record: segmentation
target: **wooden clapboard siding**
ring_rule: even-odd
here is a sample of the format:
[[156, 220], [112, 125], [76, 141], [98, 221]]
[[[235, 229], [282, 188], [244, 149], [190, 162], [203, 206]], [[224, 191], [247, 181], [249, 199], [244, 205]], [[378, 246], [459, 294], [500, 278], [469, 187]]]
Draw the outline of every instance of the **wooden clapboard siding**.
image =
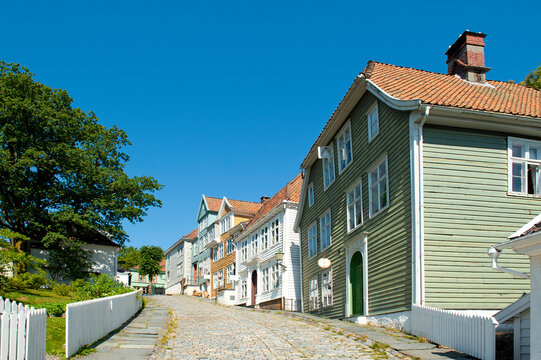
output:
[[[423, 149], [425, 259], [426, 299], [428, 305], [450, 309], [500, 309], [512, 302], [529, 289], [528, 279], [519, 279], [491, 269], [491, 259], [487, 254], [487, 249], [492, 245], [505, 241], [507, 237], [541, 212], [541, 198], [507, 195], [507, 135], [474, 131], [426, 126], [423, 131], [424, 138]], [[528, 258], [510, 251], [500, 258], [500, 265], [528, 273]]]
[[[305, 179], [308, 185], [312, 181], [314, 188], [314, 204], [310, 207], [305, 203], [300, 221], [302, 249], [302, 265], [304, 310], [309, 311], [309, 280], [323, 271], [317, 266], [317, 261], [321, 256], [321, 251], [313, 258], [308, 258], [308, 229], [329, 207], [331, 210], [331, 247], [324, 252], [332, 262], [334, 303], [332, 309], [326, 309], [326, 314], [335, 317], [343, 317], [345, 312], [346, 297], [346, 264], [344, 243], [359, 236], [364, 231], [369, 232], [368, 241], [368, 289], [369, 313], [373, 315], [411, 309], [411, 193], [409, 147], [409, 113], [391, 109], [382, 103], [378, 102], [380, 133], [368, 144], [366, 113], [376, 100], [372, 94], [366, 93], [350, 114], [353, 146], [353, 162], [342, 173], [338, 175], [336, 140], [332, 142], [335, 155], [335, 182], [323, 191], [322, 160], [317, 160], [312, 167], [309, 178]], [[389, 189], [390, 202], [388, 208], [370, 220], [369, 216], [368, 177], [367, 171], [379, 161], [386, 153], [388, 157]], [[364, 225], [347, 235], [346, 191], [361, 178], [362, 182], [362, 201]], [[319, 245], [319, 222], [318, 224], [318, 247]]]

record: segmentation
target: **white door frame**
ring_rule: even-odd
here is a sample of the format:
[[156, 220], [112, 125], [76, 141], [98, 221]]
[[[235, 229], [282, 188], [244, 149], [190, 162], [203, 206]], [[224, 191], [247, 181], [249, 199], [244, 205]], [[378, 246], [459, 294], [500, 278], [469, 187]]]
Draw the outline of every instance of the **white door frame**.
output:
[[346, 294], [345, 317], [349, 317], [353, 315], [351, 314], [350, 274], [350, 265], [352, 257], [357, 251], [361, 252], [363, 260], [363, 300], [364, 316], [369, 315], [368, 302], [368, 254], [367, 247], [368, 233], [364, 232], [344, 244], [345, 249], [346, 271]]

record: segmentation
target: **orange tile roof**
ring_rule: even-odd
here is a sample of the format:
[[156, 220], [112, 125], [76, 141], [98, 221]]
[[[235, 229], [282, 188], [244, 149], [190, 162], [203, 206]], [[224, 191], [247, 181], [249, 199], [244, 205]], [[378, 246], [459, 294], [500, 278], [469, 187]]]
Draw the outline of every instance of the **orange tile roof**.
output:
[[247, 228], [281, 203], [285, 200], [288, 200], [294, 202], [299, 202], [302, 186], [303, 176], [302, 172], [298, 174], [279, 191], [271, 198], [262, 205], [260, 209], [250, 221], [246, 227]]
[[213, 212], [217, 212], [220, 210], [222, 199], [206, 196], [204, 196], [206, 200], [206, 202], [208, 206], [208, 210]]
[[183, 238], [193, 239], [197, 237], [198, 233], [198, 228], [195, 228], [194, 230], [189, 233], [189, 234], [184, 236]]
[[470, 83], [456, 76], [425, 71], [370, 61], [362, 73], [368, 79], [390, 95], [401, 100], [410, 100], [419, 99], [425, 104], [445, 106], [475, 110], [531, 117], [541, 117], [541, 91], [520, 84], [488, 80], [486, 85]]
[[255, 213], [261, 208], [262, 204], [248, 201], [237, 200], [227, 199], [229, 203], [232, 207], [234, 211], [238, 211], [250, 213]]

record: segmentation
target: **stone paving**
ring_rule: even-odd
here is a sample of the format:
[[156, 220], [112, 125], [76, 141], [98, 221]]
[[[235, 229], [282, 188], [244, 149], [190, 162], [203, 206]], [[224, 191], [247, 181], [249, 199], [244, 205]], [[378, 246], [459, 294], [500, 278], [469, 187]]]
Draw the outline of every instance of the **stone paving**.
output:
[[373, 359], [382, 357], [397, 359], [394, 355], [368, 347], [369, 343], [358, 337], [346, 335], [322, 323], [310, 323], [302, 319], [283, 315], [278, 312], [266, 312], [243, 308], [221, 306], [209, 300], [184, 296], [174, 296], [172, 297], [153, 297], [155, 303], [172, 309], [176, 318], [177, 328], [176, 332], [163, 347], [156, 350], [150, 359], [324, 359]]

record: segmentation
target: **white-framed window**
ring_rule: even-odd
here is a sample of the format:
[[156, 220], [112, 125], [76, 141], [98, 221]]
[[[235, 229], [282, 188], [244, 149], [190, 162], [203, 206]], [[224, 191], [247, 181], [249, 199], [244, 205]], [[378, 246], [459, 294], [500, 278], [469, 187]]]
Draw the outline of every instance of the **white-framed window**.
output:
[[262, 290], [264, 291], [268, 291], [269, 289], [269, 267], [265, 267], [267, 268], [262, 269]]
[[218, 249], [219, 248], [216, 247], [212, 248], [212, 256], [213, 262], [216, 262], [218, 259]]
[[263, 250], [267, 249], [269, 245], [268, 240], [268, 226], [265, 226], [261, 231], [261, 244], [262, 250]]
[[192, 249], [194, 250], [192, 252], [194, 256], [198, 254], [199, 252], [199, 241], [197, 240], [195, 241], [194, 241]]
[[278, 263], [275, 263], [271, 266], [270, 271], [271, 271], [270, 278], [270, 290], [278, 288], [280, 283], [279, 271], [279, 267]]
[[270, 223], [270, 241], [269, 246], [273, 246], [275, 244], [279, 242], [280, 233], [279, 229], [280, 227], [280, 223], [278, 218], [277, 218]]
[[218, 246], [218, 259], [220, 259], [224, 257], [224, 244], [222, 243], [221, 242]]
[[217, 289], [219, 285], [218, 282], [218, 273], [216, 272], [214, 273], [213, 274], [213, 289]]
[[338, 171], [340, 175], [343, 172], [353, 160], [352, 140], [351, 133], [351, 123], [348, 121], [336, 138], [337, 140], [338, 164]]
[[324, 190], [328, 188], [335, 180], [334, 159], [334, 151], [332, 145], [327, 148], [331, 150], [325, 152], [325, 155], [322, 160], [324, 184]]
[[206, 215], [200, 220], [199, 225], [199, 231], [202, 232], [208, 225], [208, 215]]
[[182, 273], [182, 269], [181, 265], [177, 265], [176, 270], [177, 276], [180, 276]]
[[388, 192], [389, 194], [388, 185], [388, 167], [387, 156], [377, 163], [368, 174], [369, 196], [369, 212], [371, 217], [375, 215], [388, 206], [389, 199]]
[[331, 214], [330, 209], [325, 212], [323, 216], [321, 216], [319, 220], [320, 222], [320, 237], [321, 247], [320, 247], [322, 251], [329, 247], [331, 244]]
[[241, 259], [242, 261], [246, 261], [248, 256], [247, 257], [248, 251], [248, 240], [245, 240], [241, 242]]
[[227, 266], [227, 281], [228, 283], [232, 283], [232, 281], [231, 276], [236, 274], [236, 265], [237, 264], [233, 263]]
[[259, 232], [257, 232], [253, 234], [251, 238], [251, 257], [256, 256], [259, 251]]
[[247, 280], [242, 280], [241, 283], [241, 290], [240, 292], [241, 298], [247, 298]]
[[541, 142], [523, 139], [513, 138], [508, 138], [508, 152], [509, 166], [508, 175], [509, 193], [513, 194], [522, 195], [538, 196], [541, 195]]
[[314, 201], [314, 192], [313, 183], [310, 183], [307, 190], [308, 204], [309, 207], [313, 205]]
[[379, 132], [379, 121], [378, 108], [377, 101], [370, 109], [367, 114], [368, 137], [368, 139], [369, 143]]
[[312, 226], [309, 228], [308, 233], [308, 242], [309, 246], [308, 247], [309, 257], [312, 257], [316, 255], [317, 251], [317, 224], [315, 221]]
[[207, 235], [208, 235], [207, 243], [213, 240], [214, 240], [215, 236], [215, 227], [213, 224], [213, 227], [212, 225], [208, 231]]
[[224, 285], [224, 270], [222, 269], [217, 272], [218, 284], [218, 288], [222, 288]]
[[362, 210], [362, 182], [360, 181], [347, 191], [346, 195], [347, 217], [347, 222], [348, 232], [353, 230], [359, 226], [363, 223]]
[[333, 302], [333, 292], [332, 273], [332, 269], [329, 269], [329, 270], [323, 273], [322, 274], [322, 281], [321, 279], [322, 288], [321, 293], [322, 291], [322, 306], [324, 307], [328, 306], [332, 306]]
[[234, 246], [233, 238], [231, 237], [227, 239], [226, 254], [228, 255], [232, 253], [235, 249], [235, 244]]
[[319, 308], [319, 294], [318, 283], [318, 279], [317, 277], [310, 279], [309, 288], [309, 310], [314, 310]]
[[221, 234], [225, 233], [226, 231], [230, 230], [233, 216], [231, 215], [233, 214], [229, 213], [220, 220], [220, 226]]

